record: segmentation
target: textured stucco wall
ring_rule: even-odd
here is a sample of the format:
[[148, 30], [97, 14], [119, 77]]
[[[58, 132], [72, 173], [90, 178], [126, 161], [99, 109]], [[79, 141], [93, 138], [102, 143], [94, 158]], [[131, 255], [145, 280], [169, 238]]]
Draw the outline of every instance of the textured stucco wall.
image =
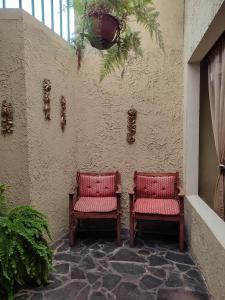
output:
[[187, 60], [189, 60], [208, 28], [215, 16], [224, 1], [225, 0], [186, 0], [185, 3], [185, 41], [186, 39], [185, 47], [185, 51]]
[[[117, 169], [121, 171], [122, 175], [123, 196], [122, 203], [124, 213], [123, 218], [123, 224], [128, 225], [128, 204], [127, 189], [131, 184], [134, 170], [151, 171], [182, 171], [182, 127], [183, 73], [183, 1], [177, 0], [170, 1], [164, 0], [155, 1], [157, 8], [160, 12], [160, 24], [164, 36], [166, 52], [165, 57], [152, 41], [148, 33], [141, 28], [143, 36], [144, 57], [135, 62], [127, 71], [122, 81], [119, 72], [108, 77], [103, 83], [99, 85], [99, 58], [91, 48], [86, 56], [79, 74], [78, 91], [77, 99], [79, 108], [78, 123], [78, 148], [77, 157], [79, 169], [93, 171], [113, 170]], [[127, 126], [127, 111], [133, 105], [138, 112], [136, 142], [132, 145], [127, 144], [126, 140]]]
[[[23, 52], [17, 56], [24, 63], [22, 85], [25, 89], [23, 98], [25, 110], [22, 117], [27, 121], [22, 132], [26, 138], [26, 143], [21, 142], [26, 151], [24, 158], [24, 164], [27, 168], [27, 178], [20, 174], [18, 178], [24, 178], [29, 194], [22, 194], [30, 203], [47, 214], [49, 220], [53, 238], [57, 238], [67, 226], [68, 220], [68, 192], [73, 182], [74, 174], [77, 169], [95, 171], [120, 170], [122, 174], [123, 186], [123, 194], [122, 205], [124, 209], [123, 225], [128, 226], [127, 218], [128, 206], [127, 188], [131, 185], [134, 170], [171, 171], [182, 170], [182, 114], [183, 80], [183, 1], [175, 0], [170, 3], [165, 0], [157, 0], [156, 5], [161, 14], [160, 19], [161, 28], [164, 35], [166, 55], [162, 54], [146, 32], [142, 29], [145, 56], [130, 67], [122, 81], [119, 72], [108, 77], [103, 83], [99, 84], [99, 57], [93, 49], [88, 49], [81, 71], [77, 73], [74, 56], [67, 44], [36, 20], [27, 14], [11, 10], [12, 18], [23, 20], [19, 23]], [[135, 145], [128, 145], [126, 141], [127, 127], [127, 111], [133, 105], [138, 111], [137, 132]], [[42, 96], [42, 81], [45, 77], [52, 81], [51, 104], [51, 112], [52, 120], [48, 122], [44, 120]], [[61, 132], [59, 121], [60, 106], [59, 101], [61, 94], [67, 98], [67, 125], [65, 133]]]
[[[186, 201], [185, 214], [185, 219], [187, 238], [191, 251], [203, 274], [207, 282], [210, 292], [215, 300], [220, 300], [225, 299], [224, 289], [225, 283], [225, 246], [224, 233], [225, 227], [224, 223], [206, 204], [200, 197], [196, 196], [198, 192], [199, 166], [199, 115], [200, 93], [200, 62], [216, 41], [220, 34], [224, 29], [224, 0], [198, 0], [200, 1], [186, 0], [185, 6], [184, 55], [184, 78], [185, 76], [184, 85], [184, 121], [184, 171], [187, 195], [193, 195], [188, 197]], [[195, 64], [188, 64], [189, 60], [199, 62]]]
[[25, 80], [24, 61], [23, 57], [24, 53], [24, 45], [22, 19], [20, 14], [3, 12], [0, 8], [0, 106], [2, 105], [2, 101], [5, 100], [12, 103], [14, 114], [14, 134], [3, 136], [0, 132], [0, 181], [4, 182], [10, 186], [8, 197], [11, 205], [29, 202], [29, 182], [27, 157], [28, 149], [28, 141], [26, 129], [27, 125]]
[[[77, 158], [76, 149], [76, 115], [79, 113], [76, 107], [76, 103], [79, 99], [76, 87], [77, 76], [75, 60], [74, 54], [67, 43], [36, 20], [24, 12], [23, 25], [24, 25], [25, 61], [26, 87], [27, 106], [28, 158], [30, 185], [30, 198], [31, 204], [45, 213], [48, 217], [53, 238], [59, 237], [67, 227], [68, 221], [68, 193], [72, 186], [76, 169], [76, 162]], [[43, 114], [42, 87], [42, 82], [44, 78], [50, 79], [52, 87], [50, 96], [51, 100], [51, 121], [46, 121]], [[60, 126], [60, 98], [63, 94], [65, 96], [67, 103], [66, 115], [67, 119], [67, 125], [63, 133]]]
[[[188, 236], [188, 240], [191, 252], [201, 270], [209, 288], [209, 290], [215, 300], [225, 300], [225, 288], [224, 290], [225, 282], [225, 245], [224, 232], [225, 226], [222, 220], [218, 218], [216, 214], [198, 197], [193, 196], [185, 201], [186, 223], [186, 229]], [[219, 233], [216, 237], [215, 233]]]

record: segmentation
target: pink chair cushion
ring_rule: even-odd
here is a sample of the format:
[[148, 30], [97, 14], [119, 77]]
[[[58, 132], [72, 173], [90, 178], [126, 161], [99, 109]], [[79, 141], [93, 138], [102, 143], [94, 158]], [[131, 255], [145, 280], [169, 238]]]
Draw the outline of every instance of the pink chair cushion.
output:
[[74, 209], [75, 211], [84, 212], [109, 212], [113, 211], [117, 209], [117, 198], [115, 197], [80, 197], [78, 201], [75, 204]]
[[143, 198], [139, 198], [135, 201], [134, 208], [134, 212], [138, 213], [149, 214], [168, 215], [179, 215], [180, 211], [179, 204], [177, 200], [171, 199], [151, 199]]
[[81, 174], [79, 180], [79, 192], [81, 197], [111, 197], [115, 196], [115, 175], [95, 176]]
[[164, 176], [154, 177], [138, 175], [137, 178], [136, 184], [137, 190], [137, 198], [141, 198], [168, 199], [173, 199], [175, 195], [174, 194], [175, 176]]

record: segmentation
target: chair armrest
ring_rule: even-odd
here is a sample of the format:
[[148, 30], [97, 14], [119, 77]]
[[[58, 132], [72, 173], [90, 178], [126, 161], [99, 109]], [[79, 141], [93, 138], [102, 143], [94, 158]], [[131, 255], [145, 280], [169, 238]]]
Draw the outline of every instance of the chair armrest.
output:
[[134, 198], [135, 194], [135, 190], [133, 189], [132, 188], [129, 192], [129, 202], [130, 206], [129, 204], [130, 208], [130, 212], [133, 211], [134, 206], [134, 202], [135, 196]]
[[128, 192], [130, 196], [134, 196], [135, 192], [132, 188], [131, 190], [128, 191], [130, 192]]
[[77, 200], [78, 193], [77, 192], [77, 187], [74, 186], [69, 193], [69, 199], [70, 205], [73, 205]]
[[120, 183], [119, 185], [118, 183], [117, 188], [116, 194], [121, 194], [122, 193], [122, 189]]
[[177, 187], [178, 191], [178, 196], [179, 198], [183, 198], [185, 196], [183, 188], [180, 186]]
[[180, 208], [180, 215], [183, 216], [184, 214], [184, 196], [185, 196], [183, 188], [180, 186], [177, 187], [178, 191], [178, 200]]

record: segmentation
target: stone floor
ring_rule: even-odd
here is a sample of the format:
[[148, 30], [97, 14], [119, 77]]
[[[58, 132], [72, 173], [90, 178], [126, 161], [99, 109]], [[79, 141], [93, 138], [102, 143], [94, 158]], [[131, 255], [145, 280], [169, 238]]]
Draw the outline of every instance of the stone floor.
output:
[[123, 243], [121, 247], [116, 247], [114, 237], [109, 235], [105, 236], [101, 234], [94, 235], [89, 233], [88, 235], [80, 235], [75, 246], [70, 248], [66, 237], [55, 243], [55, 255], [54, 260], [55, 272], [51, 274], [49, 285], [44, 288], [40, 288], [35, 290], [21, 290], [15, 297], [16, 300], [100, 300], [108, 299], [129, 300], [201, 300], [213, 299], [208, 294], [206, 285], [199, 271], [188, 252], [180, 253], [178, 249], [177, 241], [174, 237], [151, 236], [151, 239], [138, 238], [134, 248], [130, 248], [128, 242], [127, 234], [123, 234]]

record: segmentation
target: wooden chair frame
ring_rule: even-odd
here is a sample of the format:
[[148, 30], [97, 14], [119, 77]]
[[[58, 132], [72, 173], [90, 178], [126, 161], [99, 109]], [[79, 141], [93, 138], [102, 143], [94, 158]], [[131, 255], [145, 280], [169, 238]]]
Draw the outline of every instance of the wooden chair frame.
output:
[[[117, 245], [120, 246], [121, 244], [121, 234], [120, 236], [121, 228], [121, 177], [118, 171], [114, 172], [96, 173], [86, 172], [82, 172], [78, 171], [77, 173], [76, 184], [73, 188], [69, 195], [69, 235], [70, 245], [73, 246], [75, 242], [75, 237], [77, 229], [79, 222], [79, 220], [84, 219], [115, 219], [117, 223]], [[74, 211], [74, 204], [78, 201], [79, 197], [79, 180], [80, 174], [95, 176], [115, 175], [116, 185], [115, 197], [117, 198], [117, 208], [115, 211], [105, 212], [84, 212]]]
[[[179, 172], [173, 173], [149, 173], [139, 172], [135, 171], [134, 176], [134, 185], [133, 190], [129, 193], [130, 201], [130, 246], [133, 247], [135, 239], [136, 231], [136, 224], [138, 220], [157, 220], [164, 221], [179, 222], [179, 248], [182, 253], [184, 250], [184, 193], [182, 187], [179, 186]], [[175, 176], [175, 199], [178, 201], [180, 209], [180, 215], [162, 215], [137, 213], [133, 212], [134, 204], [137, 198], [136, 191], [136, 184], [138, 175], [154, 177], [167, 176]]]

